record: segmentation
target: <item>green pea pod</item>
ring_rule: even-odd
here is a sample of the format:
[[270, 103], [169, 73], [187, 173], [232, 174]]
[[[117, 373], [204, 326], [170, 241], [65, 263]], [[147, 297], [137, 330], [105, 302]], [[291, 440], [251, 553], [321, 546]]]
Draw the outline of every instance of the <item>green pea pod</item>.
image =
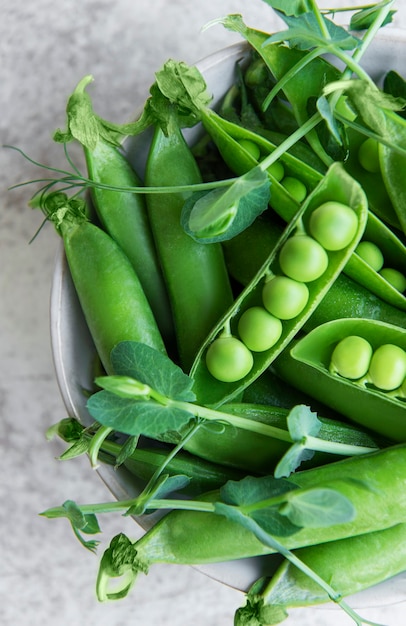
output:
[[[147, 214], [144, 197], [137, 193], [129, 193], [94, 187], [91, 191], [94, 207], [103, 227], [124, 251], [136, 271], [155, 316], [159, 327], [166, 340], [171, 341], [173, 337], [173, 323], [171, 317], [169, 301], [158, 258]], [[121, 187], [134, 187], [142, 185], [139, 178], [122, 152], [115, 146], [99, 139], [94, 148], [90, 150], [84, 146], [85, 157], [90, 178], [99, 183]]]
[[[406, 479], [406, 446], [400, 445], [366, 455], [351, 458], [324, 466], [296, 473], [293, 482], [303, 488], [323, 487], [335, 489], [350, 499], [357, 511], [353, 521], [320, 528], [304, 528], [289, 536], [277, 537], [279, 542], [289, 549], [294, 549], [331, 542], [350, 537], [385, 529], [404, 522], [406, 511], [406, 491], [403, 484]], [[166, 515], [136, 543], [139, 571], [146, 571], [154, 563], [190, 564], [194, 565], [227, 561], [273, 553], [272, 549], [264, 545], [245, 527], [220, 515], [209, 512], [199, 512], [191, 510], [175, 510]], [[219, 492], [215, 491], [199, 499], [212, 502], [220, 499]]]
[[[202, 124], [216, 145], [227, 166], [238, 175], [242, 175], [257, 165], [265, 157], [272, 153], [278, 147], [267, 138], [258, 133], [220, 117], [216, 112], [209, 108], [200, 109]], [[285, 176], [290, 176], [298, 179], [304, 184], [308, 192], [312, 191], [323, 178], [323, 174], [289, 152], [286, 152], [278, 159], [283, 166]], [[290, 221], [299, 208], [299, 204], [273, 174], [271, 166], [267, 171], [271, 184], [271, 207], [286, 221]], [[240, 142], [243, 140], [250, 142], [260, 150], [260, 156], [257, 160]]]
[[[263, 266], [237, 298], [234, 303], [208, 336], [201, 347], [190, 373], [195, 380], [194, 387], [198, 403], [215, 406], [231, 401], [263, 372], [289, 343], [305, 323], [341, 272], [363, 233], [367, 215], [366, 197], [358, 184], [346, 173], [340, 164], [336, 163], [330, 168], [325, 177], [303, 204], [295, 219], [291, 221], [277, 244], [271, 251]], [[238, 320], [246, 309], [261, 302], [263, 286], [268, 275], [281, 273], [278, 261], [278, 254], [282, 246], [301, 220], [305, 227], [313, 210], [330, 199], [343, 202], [354, 209], [358, 218], [357, 233], [351, 243], [340, 251], [328, 252], [329, 263], [327, 269], [321, 277], [308, 284], [310, 297], [301, 314], [290, 320], [284, 320], [282, 335], [272, 348], [261, 352], [253, 353], [253, 366], [248, 374], [238, 381], [229, 383], [217, 381], [208, 371], [205, 360], [207, 349], [216, 337], [229, 327], [233, 335], [237, 333]]]
[[[337, 279], [306, 325], [306, 330], [330, 320], [345, 317], [364, 317], [381, 320], [395, 325], [406, 326], [406, 296], [390, 285], [388, 281], [365, 262], [357, 253], [353, 252], [342, 273]], [[281, 235], [283, 230], [283, 223], [268, 213], [264, 213], [256, 219], [254, 223], [236, 237], [224, 242], [223, 247], [228, 270], [233, 278], [243, 285], [247, 285], [266, 259], [270, 249]], [[363, 237], [364, 240], [375, 242], [383, 253], [388, 266], [400, 269], [406, 267], [406, 248], [399, 238], [374, 215], [368, 211], [368, 218]]]
[[335, 345], [345, 337], [355, 335], [362, 337], [368, 341], [374, 350], [382, 344], [390, 343], [406, 350], [406, 329], [378, 321], [364, 319], [343, 319], [331, 321], [316, 328], [283, 352], [273, 365], [274, 370], [287, 381], [311, 395], [355, 422], [394, 441], [401, 442], [406, 441], [406, 404], [401, 399], [376, 389], [369, 385], [359, 384], [329, 371], [331, 355]]
[[[323, 580], [332, 584], [334, 591], [342, 597], [346, 597], [370, 588], [406, 571], [406, 524], [402, 523], [386, 529], [335, 541], [319, 546], [308, 547], [295, 550], [294, 554]], [[262, 615], [268, 620], [260, 623], [279, 623], [278, 616], [287, 618], [287, 609], [318, 605], [331, 602], [331, 598], [321, 586], [289, 561], [284, 560], [270, 579], [266, 578], [259, 579], [248, 592], [246, 605], [236, 612], [235, 626], [242, 626], [247, 623], [247, 616]]]
[[[148, 194], [147, 201], [148, 213], [171, 303], [180, 360], [182, 365], [186, 370], [190, 367], [201, 343], [218, 319], [230, 305], [232, 301], [232, 293], [222, 251], [220, 244], [201, 244], [193, 240], [181, 229], [180, 218], [186, 195], [177, 191], [173, 193]], [[165, 135], [159, 126], [156, 126], [146, 165], [145, 182], [148, 186], [166, 187], [201, 183], [201, 176], [193, 156], [176, 123], [169, 125], [169, 134]]]
[[68, 265], [84, 316], [100, 359], [107, 373], [113, 373], [110, 357], [112, 349], [121, 341], [130, 340], [144, 343], [163, 353], [167, 353], [154, 316], [134, 268], [118, 244], [104, 230], [87, 220], [84, 202], [73, 198], [69, 200], [64, 193], [56, 193], [49, 196], [44, 203], [44, 211], [55, 226], [57, 231], [62, 237]]
[[[345, 273], [359, 283], [388, 303], [403, 310], [406, 310], [406, 296], [393, 286], [382, 276], [372, 268], [354, 251], [345, 268]], [[365, 232], [363, 238], [376, 244], [381, 251], [385, 260], [385, 266], [393, 268], [403, 272], [406, 265], [406, 247], [402, 241], [397, 237], [393, 231], [389, 228], [377, 217], [373, 213], [369, 212]]]
[[[228, 468], [196, 457], [181, 450], [165, 466], [165, 472], [171, 476], [182, 475], [190, 478], [190, 483], [184, 488], [183, 492], [189, 494], [197, 494], [220, 487], [228, 480], [237, 480], [242, 477], [242, 473], [235, 469]], [[164, 448], [152, 447], [137, 447], [123, 462], [124, 467], [136, 478], [146, 482], [150, 480], [155, 473], [162, 465], [168, 455], [168, 450]], [[119, 444], [107, 439], [102, 443], [101, 450], [109, 455], [105, 460], [111, 463], [111, 459], [116, 459], [123, 447]]]
[[[272, 153], [277, 146], [256, 133], [231, 122], [222, 119], [211, 109], [201, 111], [202, 121], [207, 131], [216, 144], [226, 164], [235, 172], [240, 175], [259, 163], [239, 142], [243, 139], [253, 143], [261, 150], [262, 156]], [[394, 287], [382, 276], [361, 259], [359, 255], [353, 254], [349, 259], [343, 271], [349, 276], [386, 302], [406, 311], [406, 297]], [[406, 266], [406, 247], [388, 226], [369, 210], [365, 234], [365, 238], [376, 243], [383, 253], [388, 266], [401, 269]], [[286, 153], [280, 158], [285, 170], [285, 175], [293, 177], [303, 182], [308, 190], [313, 190], [322, 178], [322, 174], [290, 154]], [[272, 173], [268, 172], [271, 183], [271, 206], [280, 217], [286, 221], [290, 221], [299, 208], [299, 204], [274, 177]], [[228, 246], [233, 246], [232, 241]]]
[[352, 129], [347, 129], [349, 148], [348, 158], [345, 162], [345, 168], [354, 178], [360, 182], [368, 198], [370, 210], [382, 220], [391, 226], [399, 230], [401, 229], [400, 222], [393, 207], [384, 182], [381, 171], [370, 172], [361, 166], [358, 155], [360, 147], [365, 140], [366, 136]]

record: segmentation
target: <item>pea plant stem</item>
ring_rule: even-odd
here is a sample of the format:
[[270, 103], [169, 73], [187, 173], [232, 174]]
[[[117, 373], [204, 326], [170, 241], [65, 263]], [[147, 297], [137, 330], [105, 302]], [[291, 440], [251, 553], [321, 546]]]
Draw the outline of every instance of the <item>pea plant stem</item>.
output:
[[[260, 422], [257, 422], [238, 415], [228, 413], [187, 402], [168, 399], [152, 389], [150, 391], [150, 397], [161, 404], [168, 407], [177, 408], [183, 411], [187, 411], [197, 418], [202, 418], [209, 421], [224, 422], [234, 427], [249, 431], [290, 443], [294, 442], [289, 432], [283, 429]], [[347, 444], [326, 440], [312, 436], [307, 436], [302, 440], [305, 447], [312, 450], [326, 452], [346, 456], [360, 455], [376, 451], [376, 448]]]

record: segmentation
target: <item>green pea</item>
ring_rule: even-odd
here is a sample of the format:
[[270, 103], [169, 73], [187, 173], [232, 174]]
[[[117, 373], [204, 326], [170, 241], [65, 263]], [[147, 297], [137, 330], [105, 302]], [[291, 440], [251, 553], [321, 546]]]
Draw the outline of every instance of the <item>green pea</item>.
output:
[[363, 168], [367, 171], [371, 173], [376, 173], [380, 172], [379, 153], [379, 144], [376, 140], [372, 138], [368, 138], [361, 144], [358, 153], [358, 158], [359, 162]]
[[396, 289], [402, 293], [406, 290], [406, 276], [399, 271], [395, 269], [391, 268], [384, 268], [379, 271], [380, 275]]
[[267, 171], [279, 182], [283, 179], [285, 171], [283, 164], [279, 161], [277, 161], [267, 168]]
[[283, 186], [295, 200], [299, 203], [303, 202], [306, 197], [307, 193], [307, 189], [303, 182], [298, 179], [290, 176], [286, 176], [280, 181]]
[[310, 282], [316, 280], [324, 273], [328, 266], [328, 256], [325, 250], [316, 240], [309, 236], [300, 234], [300, 235], [293, 236], [286, 240], [279, 253], [279, 263], [282, 270], [287, 276], [295, 280], [303, 282]]
[[378, 272], [380, 271], [383, 266], [384, 262], [384, 258], [382, 253], [379, 247], [374, 243], [366, 240], [360, 242], [357, 247], [355, 251], [371, 268]]
[[261, 352], [270, 349], [279, 339], [282, 333], [282, 324], [279, 318], [272, 315], [263, 307], [256, 306], [248, 309], [242, 314], [238, 323], [238, 332], [241, 339], [248, 348], [255, 352]]
[[235, 382], [245, 377], [249, 372], [253, 365], [253, 356], [247, 347], [237, 338], [230, 335], [226, 335], [216, 338], [208, 348], [206, 356], [206, 364], [209, 371], [213, 377], [222, 382]]
[[254, 159], [259, 160], [260, 156], [260, 150], [259, 146], [255, 142], [248, 139], [241, 138], [238, 143], [250, 154], [250, 155], [254, 157]]
[[305, 307], [309, 298], [309, 291], [307, 287], [304, 283], [296, 281], [286, 276], [276, 276], [265, 283], [262, 293], [263, 304], [269, 313], [282, 320], [292, 319], [299, 315]]
[[368, 341], [362, 337], [355, 335], [350, 335], [339, 341], [335, 347], [331, 356], [330, 371], [337, 373], [345, 378], [356, 380], [361, 378], [367, 374], [369, 367], [373, 351], [372, 347]]
[[312, 212], [309, 222], [309, 230], [311, 235], [327, 250], [334, 251], [341, 250], [348, 246], [356, 235], [358, 227], [358, 219], [354, 210], [350, 207], [339, 202], [329, 201], [324, 203]]
[[369, 369], [369, 377], [372, 383], [379, 389], [386, 391], [390, 391], [396, 389], [403, 384], [406, 374], [406, 352], [401, 348], [394, 344], [383, 344], [376, 349], [372, 356]]

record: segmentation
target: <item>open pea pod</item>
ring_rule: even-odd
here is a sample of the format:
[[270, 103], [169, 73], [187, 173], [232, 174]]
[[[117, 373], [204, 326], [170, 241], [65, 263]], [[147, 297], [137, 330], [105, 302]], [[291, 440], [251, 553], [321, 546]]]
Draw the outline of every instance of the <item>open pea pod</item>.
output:
[[[257, 165], [277, 148], [276, 144], [263, 136], [238, 124], [234, 123], [223, 118], [210, 108], [201, 110], [201, 120], [205, 129], [216, 145], [224, 161], [229, 168], [238, 175], [242, 175]], [[305, 162], [286, 151], [278, 160], [283, 167], [284, 175], [296, 178], [304, 184], [308, 192], [312, 191], [318, 184], [324, 175]], [[299, 204], [272, 173], [272, 165], [267, 171], [271, 184], [271, 207], [286, 221], [290, 221], [299, 208]], [[260, 156], [256, 159], [244, 145], [241, 141], [246, 141], [258, 148]]]
[[347, 131], [349, 146], [348, 158], [345, 162], [345, 168], [362, 186], [367, 196], [370, 210], [382, 220], [390, 226], [395, 228], [401, 230], [400, 222], [394, 209], [383, 179], [381, 172], [370, 172], [363, 168], [359, 160], [358, 154], [361, 146], [365, 139], [365, 135], [353, 129], [348, 128]]
[[386, 343], [394, 344], [406, 350], [406, 329], [375, 320], [365, 319], [341, 319], [328, 322], [314, 329], [282, 353], [272, 366], [276, 373], [291, 384], [311, 395], [353, 421], [396, 442], [406, 442], [406, 401], [370, 386], [361, 385], [329, 371], [333, 349], [342, 338], [355, 335], [366, 339], [374, 349]]
[[[402, 310], [406, 310], [406, 296], [393, 286], [382, 276], [372, 268], [354, 251], [345, 268], [345, 273], [355, 281], [364, 286], [383, 300]], [[385, 266], [404, 272], [406, 265], [406, 247], [390, 228], [389, 228], [377, 217], [369, 211], [367, 223], [363, 238], [367, 241], [375, 243], [381, 251], [385, 260]]]
[[[257, 133], [222, 118], [210, 109], [202, 111], [202, 123], [217, 146], [224, 161], [236, 174], [241, 175], [259, 163], [261, 159], [275, 151], [276, 145]], [[385, 301], [402, 310], [406, 310], [406, 297], [358, 256], [355, 252], [349, 259], [344, 272], [354, 280]], [[391, 229], [377, 216], [369, 210], [364, 239], [374, 242], [381, 250], [388, 266], [403, 272], [406, 265], [406, 247]], [[279, 160], [283, 166], [285, 175], [300, 180], [309, 191], [313, 190], [324, 176], [312, 167], [288, 153], [284, 153]], [[268, 175], [271, 182], [271, 206], [280, 217], [288, 222], [294, 217], [300, 205], [288, 192], [282, 184], [268, 170]], [[243, 139], [257, 146], [261, 156], [257, 159], [240, 143]], [[388, 206], [392, 206], [388, 197]], [[348, 170], [347, 163], [344, 168]]]
[[[361, 237], [365, 227], [367, 216], [367, 204], [365, 195], [361, 187], [345, 171], [340, 163], [336, 163], [331, 166], [323, 179], [302, 205], [295, 218], [291, 220], [278, 242], [270, 251], [268, 257], [258, 272], [237, 298], [233, 305], [219, 321], [201, 347], [192, 366], [190, 374], [194, 379], [194, 390], [198, 403], [216, 407], [234, 399], [269, 366], [300, 330], [341, 272]], [[308, 283], [309, 298], [301, 313], [292, 319], [283, 320], [281, 336], [273, 346], [265, 351], [252, 353], [253, 365], [249, 373], [239, 380], [232, 382], [223, 382], [213, 377], [206, 366], [206, 353], [213, 341], [229, 328], [233, 336], [237, 334], [238, 322], [243, 312], [253, 306], [262, 306], [262, 292], [266, 279], [273, 275], [282, 274], [279, 266], [278, 255], [284, 243], [292, 235], [300, 223], [306, 230], [311, 213], [322, 204], [333, 199], [348, 205], [356, 212], [358, 218], [357, 231], [350, 243], [340, 251], [328, 252], [328, 266], [319, 278]]]

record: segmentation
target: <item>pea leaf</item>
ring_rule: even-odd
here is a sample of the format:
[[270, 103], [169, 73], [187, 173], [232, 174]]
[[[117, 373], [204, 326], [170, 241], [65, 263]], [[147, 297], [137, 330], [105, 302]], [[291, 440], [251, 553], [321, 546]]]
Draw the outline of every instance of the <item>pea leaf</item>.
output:
[[350, 34], [347, 30], [324, 17], [320, 16], [329, 34], [329, 38], [327, 41], [321, 30], [319, 22], [315, 14], [311, 12], [307, 12], [298, 16], [293, 17], [281, 14], [281, 16], [288, 26], [288, 30], [277, 32], [266, 39], [265, 45], [278, 42], [289, 41], [291, 45], [299, 49], [308, 50], [317, 47], [324, 47], [334, 45], [344, 50], [352, 50], [356, 48], [360, 45], [360, 40]]
[[170, 58], [155, 75], [157, 86], [165, 97], [171, 102], [177, 105], [182, 110], [183, 109], [189, 112], [193, 112], [198, 116], [198, 111], [208, 106], [212, 99], [212, 95], [208, 92], [205, 80], [199, 70], [194, 66], [190, 66], [183, 62], [178, 62]]
[[297, 532], [301, 529], [301, 526], [292, 522], [289, 518], [280, 512], [278, 508], [274, 507], [267, 507], [250, 513], [250, 517], [266, 532], [279, 537], [289, 536]]
[[289, 477], [304, 461], [310, 460], [314, 455], [314, 451], [307, 448], [305, 444], [298, 442], [291, 445], [289, 448], [279, 461], [274, 471], [275, 478]]
[[293, 441], [298, 442], [308, 435], [316, 436], [320, 431], [322, 424], [315, 412], [311, 411], [310, 407], [305, 405], [297, 405], [292, 408], [287, 417], [287, 421], [288, 429]]
[[304, 13], [312, 11], [311, 1], [307, 0], [265, 0], [263, 1], [274, 9], [274, 10], [289, 16], [298, 16]]
[[290, 481], [282, 479], [277, 479], [272, 476], [256, 477], [248, 476], [238, 481], [229, 481], [221, 488], [220, 493], [222, 501], [228, 504], [239, 505], [249, 505], [278, 496], [293, 490], [298, 489], [297, 485]]
[[75, 502], [71, 500], [66, 500], [62, 506], [66, 517], [67, 517], [71, 524], [74, 533], [83, 546], [93, 552], [95, 552], [99, 543], [98, 541], [92, 540], [86, 540], [83, 538], [81, 533], [88, 534], [96, 534], [101, 532], [96, 516], [92, 513], [84, 514], [79, 508]]
[[154, 438], [168, 431], [177, 431], [187, 424], [192, 417], [190, 413], [181, 409], [169, 405], [165, 406], [151, 400], [135, 400], [118, 396], [108, 391], [100, 391], [90, 397], [87, 403], [87, 407], [93, 418], [103, 425], [110, 427], [119, 432], [133, 436], [143, 435]]
[[209, 243], [229, 240], [246, 229], [261, 213], [267, 209], [270, 197], [270, 181], [266, 173], [258, 166], [250, 170], [225, 189], [219, 188], [206, 193], [195, 193], [186, 201], [182, 211], [181, 221], [183, 229], [194, 239], [202, 243]]
[[301, 527], [309, 527], [318, 528], [348, 522], [354, 519], [356, 513], [353, 504], [344, 495], [337, 491], [329, 488], [316, 488], [309, 490], [300, 490], [290, 495], [286, 503], [279, 508], [279, 512], [283, 515], [286, 515], [291, 522]]
[[[384, 79], [383, 88], [385, 92], [397, 98], [403, 98], [404, 101], [406, 101], [406, 83], [405, 79], [396, 72], [392, 70], [386, 74]], [[398, 111], [398, 113], [401, 117], [406, 118], [406, 111], [404, 110], [402, 111]]]
[[[384, 0], [374, 5], [368, 6], [358, 11], [351, 16], [350, 24], [349, 28], [354, 31], [365, 30], [369, 28], [373, 23], [381, 10], [386, 6], [391, 3], [391, 0]], [[393, 17], [396, 11], [389, 11], [382, 25], [385, 26], [393, 21]]]
[[186, 487], [190, 482], [190, 477], [183, 475], [175, 475], [163, 474], [153, 484], [152, 488], [143, 493], [136, 499], [136, 503], [127, 510], [126, 515], [141, 515], [147, 513], [151, 513], [153, 509], [148, 510], [148, 506], [151, 500], [160, 498], [164, 498], [170, 495], [174, 492], [179, 491]]
[[193, 380], [182, 371], [170, 358], [145, 344], [132, 341], [123, 341], [113, 348], [111, 355], [111, 361], [116, 375], [128, 376], [149, 386], [165, 396], [174, 400], [193, 401], [197, 398], [192, 390]]

